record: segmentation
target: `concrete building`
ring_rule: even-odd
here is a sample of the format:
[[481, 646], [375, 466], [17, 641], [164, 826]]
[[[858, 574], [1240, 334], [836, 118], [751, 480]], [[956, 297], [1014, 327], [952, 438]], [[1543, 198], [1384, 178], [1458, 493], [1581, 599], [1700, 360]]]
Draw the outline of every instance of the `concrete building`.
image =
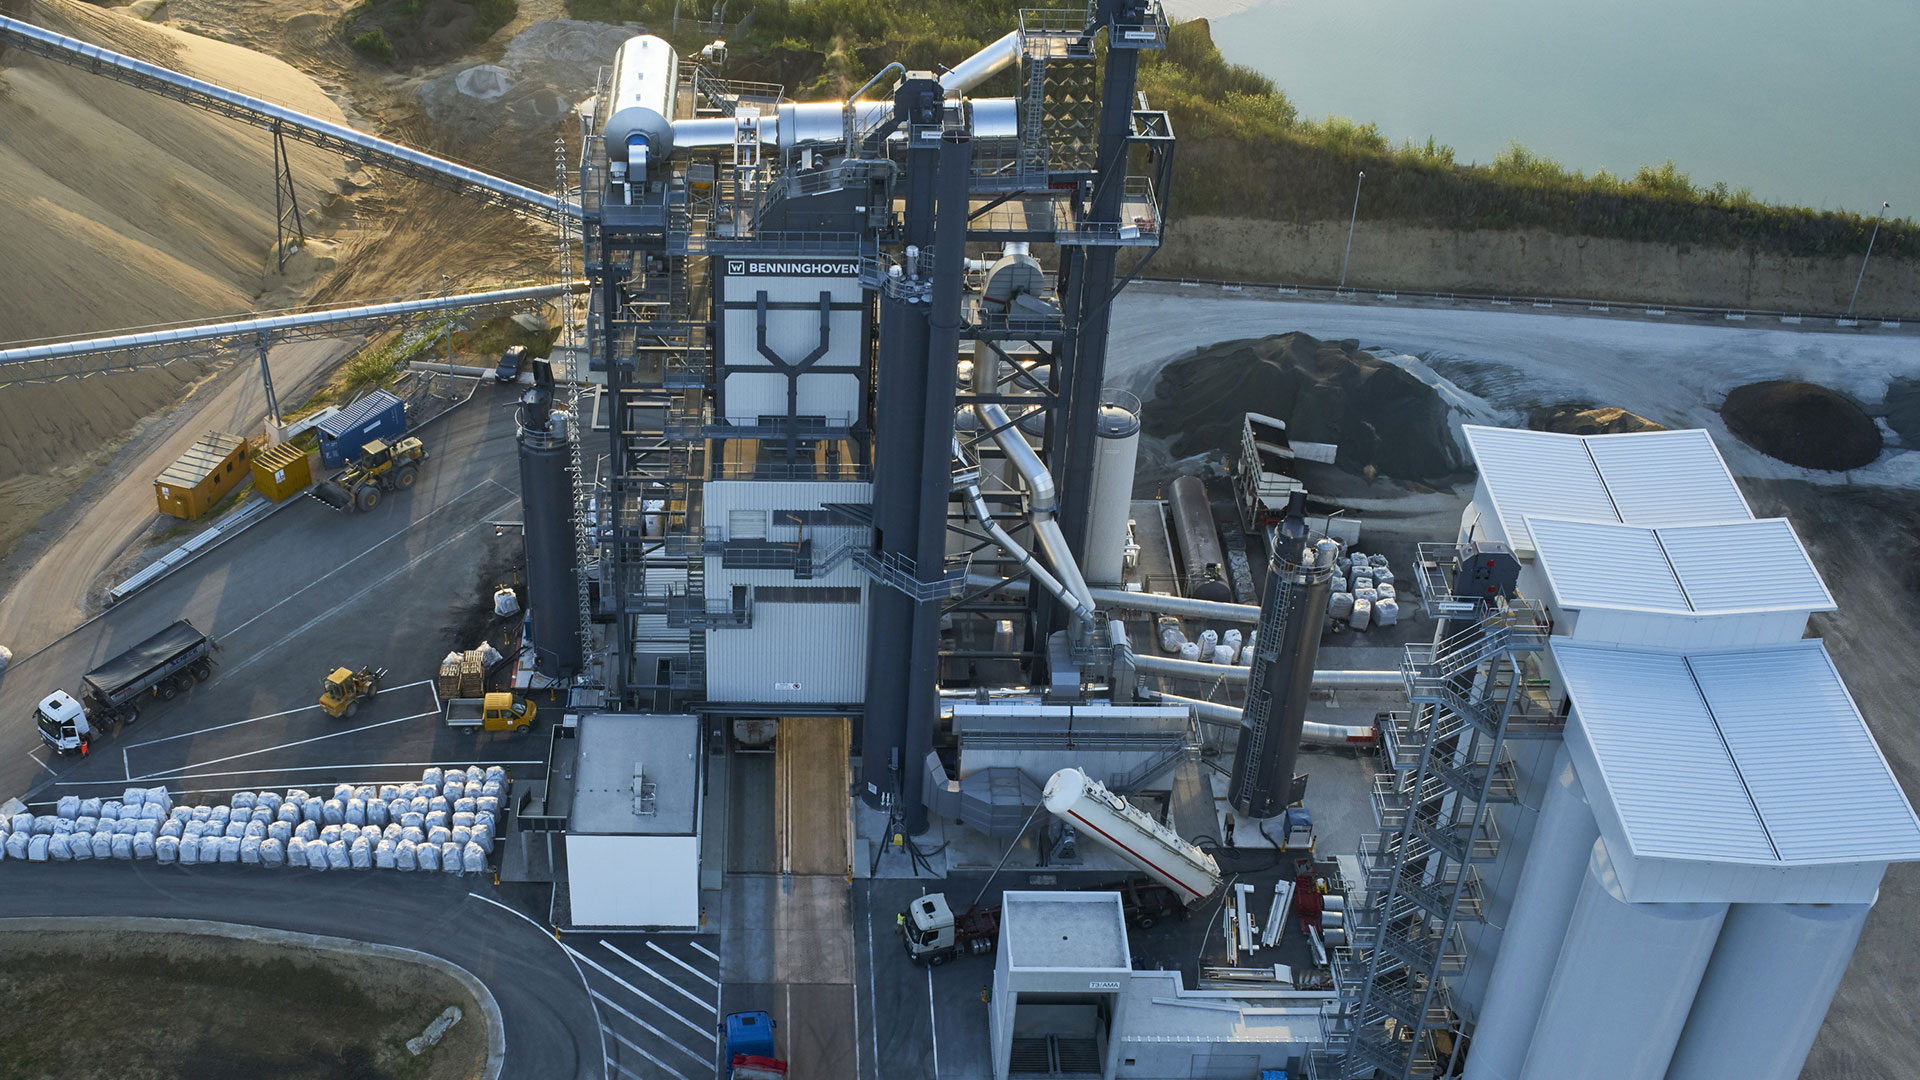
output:
[[556, 914], [573, 927], [694, 928], [700, 924], [701, 806], [700, 724], [696, 717], [681, 715], [590, 714], [579, 717], [574, 739], [556, 739], [544, 806], [565, 817], [564, 872], [559, 878], [565, 905], [556, 902]]

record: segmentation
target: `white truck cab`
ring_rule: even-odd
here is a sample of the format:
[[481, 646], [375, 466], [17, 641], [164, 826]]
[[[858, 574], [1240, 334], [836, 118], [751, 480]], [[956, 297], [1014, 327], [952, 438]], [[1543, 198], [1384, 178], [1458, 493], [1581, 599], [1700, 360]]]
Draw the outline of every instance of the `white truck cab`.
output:
[[79, 701], [63, 690], [57, 690], [40, 702], [36, 710], [36, 718], [41, 738], [58, 753], [84, 752], [95, 734]]

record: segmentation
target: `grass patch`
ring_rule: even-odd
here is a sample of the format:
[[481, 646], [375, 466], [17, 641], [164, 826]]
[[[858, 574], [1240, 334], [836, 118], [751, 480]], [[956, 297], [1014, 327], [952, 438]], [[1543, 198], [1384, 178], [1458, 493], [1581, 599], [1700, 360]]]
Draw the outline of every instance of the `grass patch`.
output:
[[[1515, 143], [1488, 165], [1460, 164], [1452, 147], [1431, 139], [1394, 145], [1372, 124], [1341, 117], [1306, 118], [1271, 79], [1222, 58], [1203, 19], [1175, 25], [1166, 50], [1143, 53], [1140, 83], [1152, 106], [1170, 111], [1177, 136], [1173, 213], [1308, 222], [1344, 220], [1352, 203], [1356, 172], [1366, 171], [1363, 215], [1449, 230], [1540, 228], [1558, 233], [1648, 242], [1750, 249], [1792, 256], [1863, 254], [1874, 222], [1859, 214], [1762, 203], [1745, 188], [1696, 181], [1667, 161], [1624, 176], [1573, 169]], [[908, 5], [880, 0], [734, 0], [728, 5], [730, 58], [728, 75], [782, 83], [797, 99], [829, 98], [850, 92], [888, 61], [899, 60], [912, 69], [954, 64], [1018, 25], [1019, 11], [1033, 0], [926, 0]], [[676, 0], [568, 0], [574, 18], [640, 22], [690, 56], [707, 41], [684, 8], [675, 32]], [[1885, 223], [1874, 246], [1876, 257], [1920, 257], [1920, 229], [1911, 218]], [[977, 91], [988, 96], [1016, 94], [1015, 74], [1009, 71]]]
[[517, 0], [364, 0], [340, 16], [340, 31], [356, 50], [385, 64], [433, 62], [458, 57], [514, 20], [518, 13]]
[[453, 347], [457, 352], [481, 356], [496, 362], [510, 347], [525, 346], [532, 357], [548, 357], [561, 331], [561, 327], [550, 325], [538, 331], [528, 331], [509, 316], [498, 316], [468, 330], [456, 330], [452, 336]]
[[351, 43], [354, 50], [370, 58], [389, 65], [393, 63], [395, 56], [393, 48], [383, 29], [376, 27], [354, 36]]

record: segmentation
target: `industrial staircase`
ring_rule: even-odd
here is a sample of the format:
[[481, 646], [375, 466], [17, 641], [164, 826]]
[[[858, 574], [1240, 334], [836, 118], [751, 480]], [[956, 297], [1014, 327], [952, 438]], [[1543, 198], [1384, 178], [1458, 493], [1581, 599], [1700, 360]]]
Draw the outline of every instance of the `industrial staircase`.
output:
[[1486, 919], [1486, 893], [1477, 867], [1497, 857], [1501, 841], [1490, 809], [1518, 800], [1515, 772], [1505, 743], [1512, 738], [1558, 738], [1561, 726], [1528, 676], [1528, 657], [1546, 647], [1549, 623], [1543, 606], [1534, 601], [1515, 599], [1471, 604], [1442, 625], [1462, 628], [1436, 644], [1409, 646], [1401, 669], [1413, 709], [1383, 724], [1383, 755], [1389, 770], [1376, 777], [1372, 802], [1381, 831], [1362, 837], [1359, 853], [1366, 899], [1351, 915], [1349, 944], [1331, 951], [1338, 998], [1329, 1017], [1329, 1043], [1309, 1058], [1309, 1076], [1357, 1080], [1382, 1074], [1395, 1080], [1440, 1074], [1451, 1064], [1436, 1047], [1434, 1033], [1457, 1026], [1446, 980], [1467, 971], [1466, 923]]

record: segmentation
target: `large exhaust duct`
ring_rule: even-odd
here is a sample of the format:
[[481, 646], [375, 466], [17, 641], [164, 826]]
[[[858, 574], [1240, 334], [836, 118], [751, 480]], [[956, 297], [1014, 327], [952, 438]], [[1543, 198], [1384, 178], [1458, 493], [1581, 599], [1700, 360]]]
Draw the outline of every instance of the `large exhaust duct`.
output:
[[[1234, 685], [1250, 685], [1252, 673], [1251, 667], [1206, 663], [1138, 653], [1133, 662], [1139, 672], [1203, 680], [1217, 680]], [[1312, 688], [1316, 690], [1347, 690], [1370, 691], [1405, 690], [1404, 675], [1396, 669], [1358, 670], [1318, 669], [1313, 672]]]
[[1022, 49], [1021, 32], [1011, 31], [974, 54], [941, 76], [939, 82], [949, 96], [965, 93], [1013, 65], [1019, 57]]
[[[1370, 725], [1338, 725], [1303, 721], [1301, 740], [1303, 744], [1352, 748], [1357, 745], [1370, 745], [1378, 740], [1378, 729]], [[1244, 713], [1240, 707], [1176, 695], [1162, 693], [1153, 701], [1185, 706], [1193, 710], [1196, 720], [1213, 725], [1241, 729]]]
[[1276, 536], [1266, 580], [1242, 730], [1236, 747], [1228, 796], [1236, 811], [1249, 818], [1269, 818], [1283, 811], [1293, 800], [1295, 765], [1321, 633], [1327, 613], [1336, 546], [1308, 547], [1304, 491], [1295, 490]]
[[[963, 489], [970, 508], [983, 527], [998, 545], [1050, 593], [1073, 610], [1078, 618], [1089, 621], [1094, 617], [1093, 608], [1087, 606], [1002, 527], [993, 517], [978, 483], [974, 481]], [[955, 461], [965, 460], [957, 439], [953, 445]]]

